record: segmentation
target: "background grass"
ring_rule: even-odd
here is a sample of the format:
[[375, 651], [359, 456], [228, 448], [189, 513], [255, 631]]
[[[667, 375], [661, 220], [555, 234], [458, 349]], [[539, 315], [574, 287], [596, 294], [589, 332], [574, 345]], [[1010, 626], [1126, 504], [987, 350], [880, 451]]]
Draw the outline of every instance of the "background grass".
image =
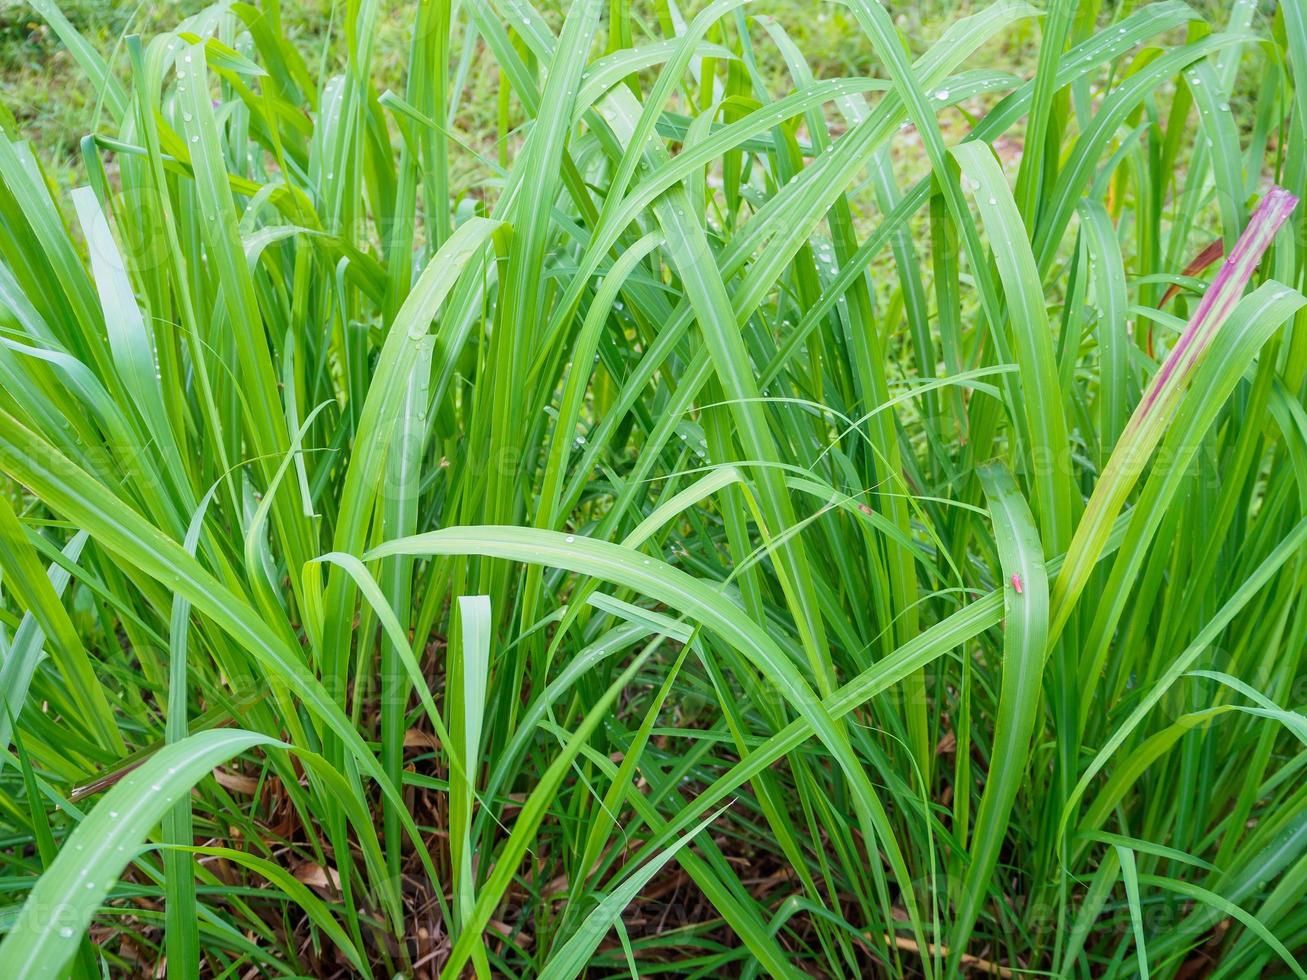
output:
[[[26, 138], [31, 139], [56, 174], [79, 175], [78, 142], [95, 110], [94, 89], [74, 64], [60, 40], [23, 0], [5, 0], [0, 6], [0, 63], [3, 67], [4, 104], [13, 111]], [[801, 0], [774, 0], [766, 11], [785, 25], [819, 77], [876, 73], [876, 60], [860, 37], [852, 16], [838, 4], [811, 5]], [[126, 57], [120, 40], [129, 32], [147, 34], [169, 27], [206, 6], [199, 0], [142, 0], [133, 4], [110, 0], [79, 0], [61, 6], [71, 22], [104, 56], [122, 63]], [[281, 4], [287, 35], [316, 55], [323, 52], [329, 69], [339, 70], [347, 55], [339, 27], [340, 5], [328, 0], [295, 0]], [[413, 15], [408, 3], [388, 2], [381, 5], [376, 41], [377, 85], [401, 85]], [[493, 158], [496, 141], [496, 93], [488, 77], [482, 76], [473, 84], [454, 121], [460, 138]], [[975, 4], [931, 1], [895, 8], [896, 22], [909, 42], [920, 48], [929, 44], [951, 20], [972, 12]], [[986, 45], [983, 61], [994, 68], [1010, 68], [1031, 57], [1038, 34], [1022, 27]], [[784, 66], [774, 50], [760, 50], [761, 68], [770, 79], [779, 78]], [[557, 28], [568, 5], [556, 0], [536, 5], [542, 16]], [[629, 4], [633, 18], [648, 25], [655, 22], [653, 4], [645, 0]], [[701, 1], [682, 5], [687, 17], [705, 6]], [[1205, 0], [1214, 11], [1220, 4]]]

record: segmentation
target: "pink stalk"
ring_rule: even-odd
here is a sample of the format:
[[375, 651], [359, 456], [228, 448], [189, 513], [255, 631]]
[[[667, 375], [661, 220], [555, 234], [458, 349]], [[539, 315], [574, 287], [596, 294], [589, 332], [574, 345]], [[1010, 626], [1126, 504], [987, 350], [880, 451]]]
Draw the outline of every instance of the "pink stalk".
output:
[[1053, 587], [1049, 642], [1059, 635], [1107, 539], [1109, 530], [1167, 426], [1166, 414], [1178, 403], [1185, 382], [1238, 302], [1266, 250], [1297, 204], [1296, 196], [1276, 186], [1263, 198], [1224, 264], [1205, 293], [1197, 309], [1130, 418], [1101, 475], [1070, 544], [1062, 571]]
[[1278, 230], [1296, 206], [1299, 198], [1279, 186], [1272, 188], [1262, 200], [1239, 239], [1201, 300], [1198, 308], [1150, 385], [1134, 418], [1145, 416], [1173, 378], [1183, 379], [1194, 367], [1242, 295], [1259, 262]]

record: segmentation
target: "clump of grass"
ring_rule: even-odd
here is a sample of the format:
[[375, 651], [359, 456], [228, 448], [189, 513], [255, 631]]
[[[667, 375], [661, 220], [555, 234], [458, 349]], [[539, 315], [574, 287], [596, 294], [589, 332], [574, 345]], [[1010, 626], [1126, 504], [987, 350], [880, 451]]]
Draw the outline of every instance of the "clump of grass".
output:
[[[840, 7], [875, 75], [815, 76], [784, 21], [736, 0], [681, 11], [579, 0], [547, 20], [524, 0], [418, 4], [400, 84], [377, 90], [375, 0], [339, 4], [343, 67], [291, 41], [278, 3], [215, 5], [104, 60], [51, 0], [32, 3], [90, 80], [103, 116], [81, 145], [88, 184], [59, 188], [10, 125], [0, 145], [0, 566], [3, 570], [3, 964], [11, 975], [328, 976], [822, 975], [1299, 976], [1307, 937], [1307, 797], [1303, 682], [1307, 644], [1307, 349], [1301, 192], [1307, 177], [1307, 13], [1236, 2], [1210, 23], [1176, 0], [1119, 12], [1096, 4], [998, 2], [953, 23], [915, 54], [875, 0]], [[497, 93], [498, 151], [479, 154], [450, 128], [474, 85]], [[984, 67], [985, 47], [1039, 32], [1021, 76]], [[1232, 112], [1230, 93], [1254, 79], [1259, 99]]]

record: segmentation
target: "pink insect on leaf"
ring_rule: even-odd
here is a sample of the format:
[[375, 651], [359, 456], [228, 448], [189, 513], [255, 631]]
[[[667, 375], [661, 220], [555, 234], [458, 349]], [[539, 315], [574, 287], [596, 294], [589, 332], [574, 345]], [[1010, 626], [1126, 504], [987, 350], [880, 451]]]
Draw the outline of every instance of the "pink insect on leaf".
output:
[[1023, 586], [1021, 576], [1015, 572], [1011, 577], [1011, 583], [1013, 588], [1018, 595], [1023, 594]]

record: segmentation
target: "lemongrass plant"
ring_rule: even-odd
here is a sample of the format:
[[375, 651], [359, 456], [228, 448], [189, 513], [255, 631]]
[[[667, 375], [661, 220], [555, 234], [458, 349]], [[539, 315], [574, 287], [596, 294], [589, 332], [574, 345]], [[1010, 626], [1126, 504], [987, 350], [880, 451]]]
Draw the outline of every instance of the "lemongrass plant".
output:
[[[4, 976], [782, 976], [1302, 977], [1307, 940], [1307, 318], [1302, 193], [1307, 180], [1307, 4], [1237, 0], [1206, 19], [1184, 3], [998, 2], [958, 13], [931, 44], [903, 37], [877, 0], [838, 7], [876, 66], [872, 76], [820, 77], [768, 3], [574, 0], [542, 15], [525, 0], [341, 0], [322, 50], [296, 47], [277, 0], [214, 4], [165, 33], [98, 51], [50, 0], [29, 0], [93, 85], [99, 109], [82, 143], [85, 186], [56, 187], [10, 120], [0, 138], [0, 523]], [[474, 77], [497, 93], [498, 133], [479, 147], [459, 134]], [[376, 40], [382, 16], [408, 19], [408, 59], [383, 91]], [[1037, 36], [1037, 54], [1015, 74], [986, 67], [996, 44]]]

